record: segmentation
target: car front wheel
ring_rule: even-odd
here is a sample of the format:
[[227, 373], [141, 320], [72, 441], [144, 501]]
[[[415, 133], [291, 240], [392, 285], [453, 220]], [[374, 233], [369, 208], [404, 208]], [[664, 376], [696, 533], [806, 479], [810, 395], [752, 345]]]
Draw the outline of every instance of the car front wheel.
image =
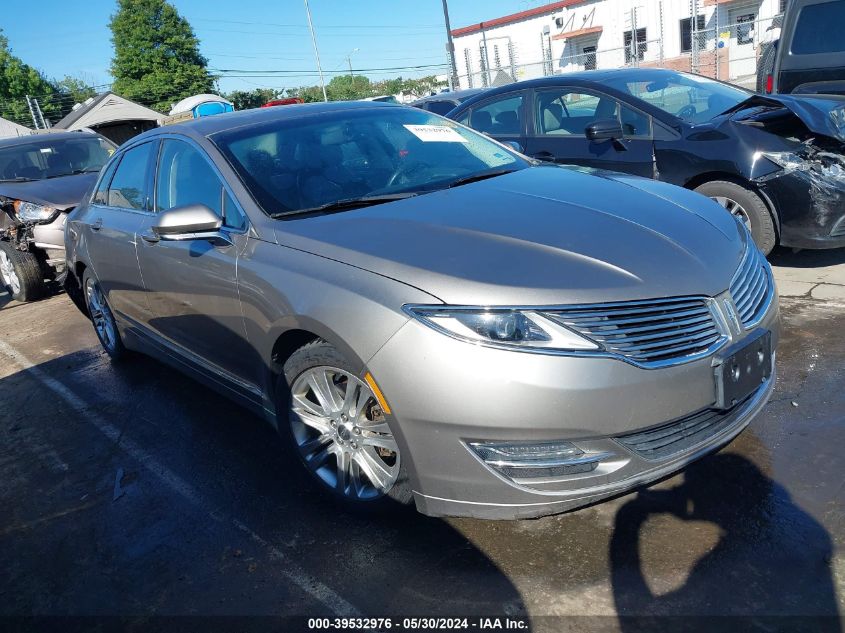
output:
[[292, 447], [319, 487], [347, 506], [356, 509], [382, 509], [389, 499], [405, 504], [410, 502], [411, 494], [401, 457], [401, 451], [383, 409], [370, 385], [355, 374], [341, 354], [329, 343], [318, 339], [300, 348], [285, 362], [280, 391], [280, 403], [287, 402], [287, 415], [279, 415], [279, 427], [283, 435], [289, 435]]
[[37, 258], [33, 253], [26, 251], [21, 251], [8, 242], [0, 242], [0, 283], [7, 290], [14, 300], [25, 302], [40, 298], [45, 294], [46, 288], [40, 264]]
[[773, 218], [762, 198], [753, 191], [736, 183], [728, 181], [711, 181], [696, 187], [696, 191], [714, 200], [736, 217], [742, 220], [751, 233], [759, 249], [767, 256], [777, 243], [777, 236]]

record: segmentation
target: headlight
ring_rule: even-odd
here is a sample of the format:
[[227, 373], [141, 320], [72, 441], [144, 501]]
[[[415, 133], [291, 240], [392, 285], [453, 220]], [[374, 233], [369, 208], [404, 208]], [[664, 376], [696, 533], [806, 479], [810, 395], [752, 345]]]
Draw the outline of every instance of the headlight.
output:
[[829, 112], [829, 117], [838, 132], [837, 136], [839, 140], [845, 142], [845, 105], [834, 108], [834, 109]]
[[467, 342], [503, 348], [542, 351], [552, 351], [599, 350], [598, 345], [567, 328], [547, 318], [538, 311], [509, 308], [456, 307], [448, 306], [404, 306], [407, 312], [425, 324], [442, 333]]
[[33, 203], [18, 200], [13, 203], [13, 207], [19, 220], [23, 222], [40, 221], [48, 220], [54, 214], [56, 210], [50, 207], [40, 205]]
[[785, 170], [789, 171], [800, 170], [806, 170], [811, 168], [805, 159], [792, 152], [784, 151], [782, 152], [760, 152], [759, 154], [773, 162]]

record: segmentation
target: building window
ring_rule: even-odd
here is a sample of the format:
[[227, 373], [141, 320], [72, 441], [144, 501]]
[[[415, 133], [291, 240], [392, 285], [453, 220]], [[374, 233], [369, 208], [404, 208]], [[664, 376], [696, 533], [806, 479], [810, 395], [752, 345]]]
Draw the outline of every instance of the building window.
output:
[[[646, 28], [640, 28], [636, 30], [636, 59], [640, 60], [644, 60], [644, 54], [647, 49], [647, 41]], [[632, 62], [634, 58], [632, 50], [632, 31], [624, 31], [623, 38], [625, 53], [625, 63], [628, 64]]]
[[596, 46], [593, 45], [589, 46], [584, 46], [582, 50], [583, 52], [582, 58], [583, 60], [583, 65], [585, 70], [595, 70], [597, 66], [596, 65]]
[[[691, 32], [692, 18], [685, 18], [680, 20], [680, 30], [681, 52], [686, 53], [691, 52], [692, 48], [692, 34]], [[699, 45], [702, 43], [702, 35], [699, 33], [705, 30], [705, 15], [697, 15], [695, 28], [697, 41]]]
[[752, 13], [737, 16], [736, 31], [736, 41], [738, 45], [750, 44], [754, 44], [754, 26], [756, 15]]

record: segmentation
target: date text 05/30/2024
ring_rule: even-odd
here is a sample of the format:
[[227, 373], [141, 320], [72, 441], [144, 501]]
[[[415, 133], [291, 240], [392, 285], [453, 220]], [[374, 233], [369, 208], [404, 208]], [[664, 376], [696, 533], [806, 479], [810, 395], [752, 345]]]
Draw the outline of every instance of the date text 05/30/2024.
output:
[[371, 618], [363, 617], [359, 618], [308, 618], [308, 630], [392, 630], [400, 632], [421, 630], [434, 631], [459, 630], [529, 630], [529, 623], [527, 618], [502, 617], [476, 617], [468, 618], [464, 617], [452, 618], [435, 617]]

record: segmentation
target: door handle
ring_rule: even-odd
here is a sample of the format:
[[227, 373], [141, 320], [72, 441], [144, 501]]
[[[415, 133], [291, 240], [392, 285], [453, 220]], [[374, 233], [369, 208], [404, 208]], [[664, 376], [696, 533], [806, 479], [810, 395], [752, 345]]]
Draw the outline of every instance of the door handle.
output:
[[140, 236], [143, 240], [151, 244], [159, 243], [161, 237], [151, 232], [146, 233], [142, 233]]
[[532, 153], [532, 157], [539, 160], [548, 161], [554, 161], [556, 156], [552, 153], [547, 151], [541, 151], [533, 154]]
[[102, 227], [103, 226], [103, 222], [102, 218], [98, 218], [91, 226], [91, 229], [95, 231], [99, 231]]

